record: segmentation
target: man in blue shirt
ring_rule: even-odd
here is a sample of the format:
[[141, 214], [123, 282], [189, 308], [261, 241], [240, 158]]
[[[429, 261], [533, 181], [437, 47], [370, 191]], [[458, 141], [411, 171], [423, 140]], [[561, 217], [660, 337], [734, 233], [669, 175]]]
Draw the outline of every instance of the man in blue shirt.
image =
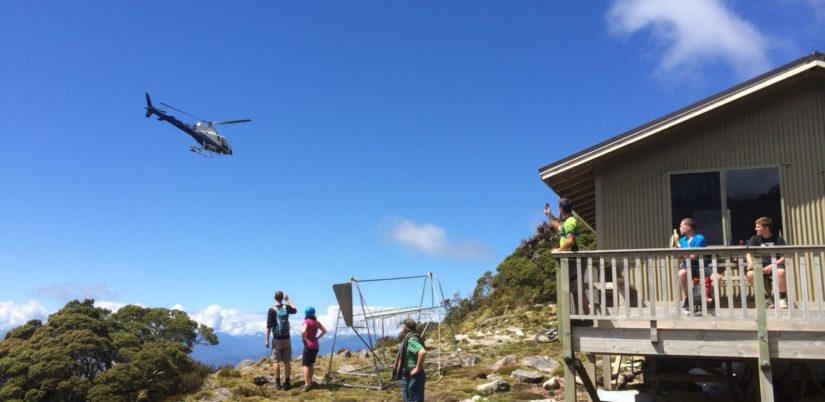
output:
[[[690, 265], [691, 269], [691, 278], [700, 278], [700, 264], [699, 260], [701, 256], [693, 254], [682, 257], [679, 267], [678, 275], [682, 293], [685, 297], [683, 302], [682, 309], [687, 310], [689, 306], [688, 298], [689, 294], [687, 282], [687, 266]], [[701, 248], [707, 246], [704, 236], [696, 232], [697, 228], [696, 221], [692, 218], [685, 218], [680, 223], [679, 230], [682, 236], [678, 239], [679, 248]], [[710, 277], [711, 273], [709, 265], [709, 260], [706, 260], [704, 266], [705, 277]], [[701, 284], [698, 286], [705, 286]]]

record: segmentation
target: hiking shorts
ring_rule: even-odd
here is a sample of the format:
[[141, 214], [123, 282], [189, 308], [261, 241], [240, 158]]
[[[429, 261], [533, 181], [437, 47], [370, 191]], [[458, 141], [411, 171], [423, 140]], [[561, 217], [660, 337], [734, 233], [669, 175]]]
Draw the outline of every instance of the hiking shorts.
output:
[[287, 362], [291, 361], [291, 355], [292, 353], [290, 339], [274, 339], [273, 341], [271, 355], [271, 359], [272, 363]]
[[320, 349], [312, 349], [304, 348], [302, 358], [302, 366], [311, 366], [315, 364], [317, 355]]

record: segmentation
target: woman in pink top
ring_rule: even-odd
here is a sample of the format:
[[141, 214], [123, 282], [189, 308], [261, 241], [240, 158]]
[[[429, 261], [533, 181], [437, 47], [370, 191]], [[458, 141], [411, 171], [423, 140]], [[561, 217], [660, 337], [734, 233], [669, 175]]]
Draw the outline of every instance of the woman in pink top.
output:
[[[302, 360], [303, 371], [305, 382], [303, 389], [306, 393], [311, 388], [314, 371], [314, 366], [319, 349], [319, 344], [318, 339], [324, 336], [327, 332], [326, 328], [316, 319], [314, 308], [310, 306], [305, 309], [305, 320], [302, 329], [302, 337], [304, 346]], [[317, 334], [320, 329], [321, 333]]]

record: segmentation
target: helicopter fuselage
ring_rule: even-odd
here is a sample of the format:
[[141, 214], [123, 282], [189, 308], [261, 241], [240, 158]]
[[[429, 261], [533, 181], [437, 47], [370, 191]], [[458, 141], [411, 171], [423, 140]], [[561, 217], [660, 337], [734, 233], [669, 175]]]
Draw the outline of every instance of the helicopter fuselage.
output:
[[[198, 122], [193, 125], [186, 124], [152, 105], [147, 93], [147, 98], [146, 117], [150, 117], [154, 113], [159, 121], [166, 121], [189, 135], [200, 145], [203, 150], [223, 155], [232, 155], [232, 148], [228, 141], [223, 136], [219, 135], [215, 129], [205, 122]], [[197, 151], [193, 145], [193, 151]]]

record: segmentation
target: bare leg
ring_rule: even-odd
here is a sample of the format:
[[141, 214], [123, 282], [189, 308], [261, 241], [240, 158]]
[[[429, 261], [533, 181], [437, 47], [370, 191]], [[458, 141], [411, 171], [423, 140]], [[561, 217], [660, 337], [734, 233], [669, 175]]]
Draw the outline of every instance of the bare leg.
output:
[[679, 269], [678, 274], [682, 295], [686, 298], [688, 297], [687, 276], [687, 274], [686, 269]]
[[311, 380], [312, 376], [310, 368], [310, 366], [303, 366], [303, 372], [306, 386], [310, 386], [311, 384]]
[[290, 380], [291, 372], [291, 362], [287, 360], [284, 361], [285, 377], [285, 382], [287, 382]]
[[274, 372], [275, 380], [276, 382], [279, 381], [280, 377], [280, 365], [276, 362], [272, 364]]

